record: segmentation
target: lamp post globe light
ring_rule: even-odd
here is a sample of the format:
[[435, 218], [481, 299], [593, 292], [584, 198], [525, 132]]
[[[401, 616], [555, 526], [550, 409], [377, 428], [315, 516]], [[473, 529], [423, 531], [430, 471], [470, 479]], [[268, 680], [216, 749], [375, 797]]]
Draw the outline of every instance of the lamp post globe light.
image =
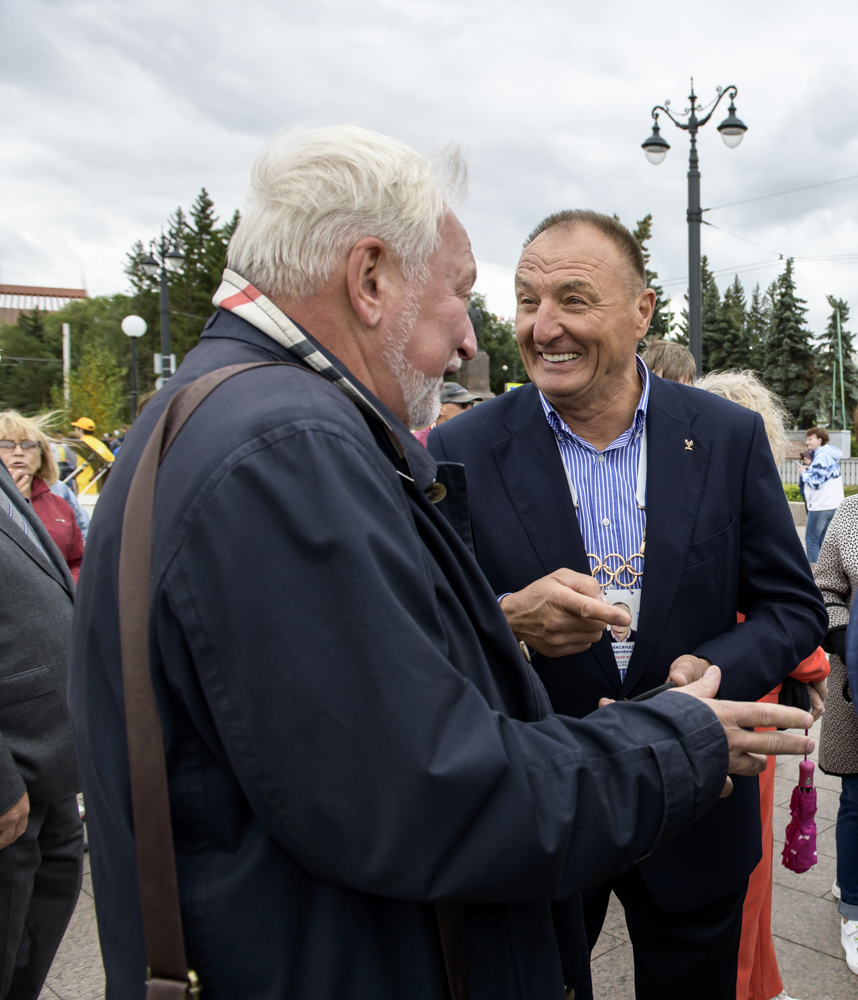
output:
[[172, 243], [162, 234], [159, 242], [150, 242], [150, 254], [140, 263], [147, 276], [154, 277], [160, 273], [161, 355], [155, 354], [155, 373], [161, 376], [158, 382], [158, 389], [173, 374], [174, 360], [171, 350], [169, 290], [168, 271], [180, 272], [186, 260], [177, 243]]
[[124, 318], [121, 323], [121, 328], [124, 334], [130, 338], [131, 346], [131, 416], [132, 422], [136, 419], [137, 411], [138, 388], [137, 383], [137, 368], [136, 345], [137, 339], [145, 334], [147, 329], [147, 323], [140, 317], [133, 314]]
[[748, 127], [736, 116], [735, 98], [738, 90], [734, 85], [717, 89], [717, 97], [709, 110], [699, 105], [692, 78], [689, 106], [684, 113], [689, 116], [686, 121], [678, 120], [669, 109], [669, 102], [654, 107], [651, 113], [654, 120], [653, 132], [642, 145], [648, 161], [656, 165], [662, 162], [671, 146], [660, 133], [658, 122], [660, 112], [664, 113], [677, 127], [688, 132], [690, 137], [688, 181], [688, 207], [687, 211], [689, 262], [689, 347], [694, 358], [698, 374], [702, 374], [702, 293], [700, 227], [702, 222], [702, 211], [700, 205], [700, 175], [696, 141], [697, 131], [710, 120], [724, 96], [729, 94], [730, 100], [728, 115], [717, 127], [727, 147], [734, 148], [740, 144]]

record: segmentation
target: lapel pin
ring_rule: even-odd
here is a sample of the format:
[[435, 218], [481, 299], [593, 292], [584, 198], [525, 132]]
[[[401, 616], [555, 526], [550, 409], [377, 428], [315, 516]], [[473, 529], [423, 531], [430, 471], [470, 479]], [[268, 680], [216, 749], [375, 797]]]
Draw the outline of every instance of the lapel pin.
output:
[[685, 450], [690, 451], [692, 450], [693, 442], [693, 440], [687, 439], [685, 439]]

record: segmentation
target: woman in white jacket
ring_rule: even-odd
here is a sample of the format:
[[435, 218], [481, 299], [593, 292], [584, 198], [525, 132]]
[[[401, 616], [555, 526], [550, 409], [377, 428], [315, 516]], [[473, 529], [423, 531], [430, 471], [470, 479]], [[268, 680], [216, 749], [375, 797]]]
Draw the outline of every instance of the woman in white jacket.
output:
[[807, 431], [806, 439], [808, 447], [813, 453], [811, 464], [800, 476], [808, 511], [806, 530], [806, 546], [808, 558], [812, 567], [816, 564], [820, 547], [835, 511], [844, 498], [844, 494], [839, 462], [842, 457], [842, 451], [829, 443], [828, 431], [821, 427], [814, 427]]

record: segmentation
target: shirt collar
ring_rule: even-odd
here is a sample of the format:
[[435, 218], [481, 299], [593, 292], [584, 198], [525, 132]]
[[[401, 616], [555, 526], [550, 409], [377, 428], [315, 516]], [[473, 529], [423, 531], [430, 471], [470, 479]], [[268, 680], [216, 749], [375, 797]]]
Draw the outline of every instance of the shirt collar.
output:
[[[640, 356], [636, 354], [635, 358], [637, 370], [641, 379], [642, 387], [641, 394], [632, 423], [629, 428], [603, 450], [607, 451], [614, 448], [623, 447], [638, 440], [644, 431], [650, 388], [649, 371]], [[590, 451], [598, 451], [591, 444], [571, 431], [559, 416], [551, 404], [540, 391], [539, 396], [547, 421], [556, 435], [564, 436], [574, 441]]]
[[434, 481], [437, 465], [433, 458], [394, 414], [350, 373], [342, 362], [318, 343], [310, 334], [279, 309], [276, 305], [239, 274], [225, 268], [221, 284], [212, 299], [214, 305], [236, 315], [285, 348], [294, 358], [324, 377], [338, 388], [362, 410], [386, 427], [399, 457], [406, 463], [412, 479], [420, 490], [424, 490]]

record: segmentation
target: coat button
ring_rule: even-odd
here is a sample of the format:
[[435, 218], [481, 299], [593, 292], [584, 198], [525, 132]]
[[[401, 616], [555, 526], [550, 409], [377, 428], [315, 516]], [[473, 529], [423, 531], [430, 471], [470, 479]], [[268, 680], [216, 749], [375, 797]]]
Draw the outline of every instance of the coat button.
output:
[[445, 485], [438, 481], [434, 481], [424, 492], [425, 496], [434, 504], [437, 504], [445, 498], [447, 494], [447, 489]]

